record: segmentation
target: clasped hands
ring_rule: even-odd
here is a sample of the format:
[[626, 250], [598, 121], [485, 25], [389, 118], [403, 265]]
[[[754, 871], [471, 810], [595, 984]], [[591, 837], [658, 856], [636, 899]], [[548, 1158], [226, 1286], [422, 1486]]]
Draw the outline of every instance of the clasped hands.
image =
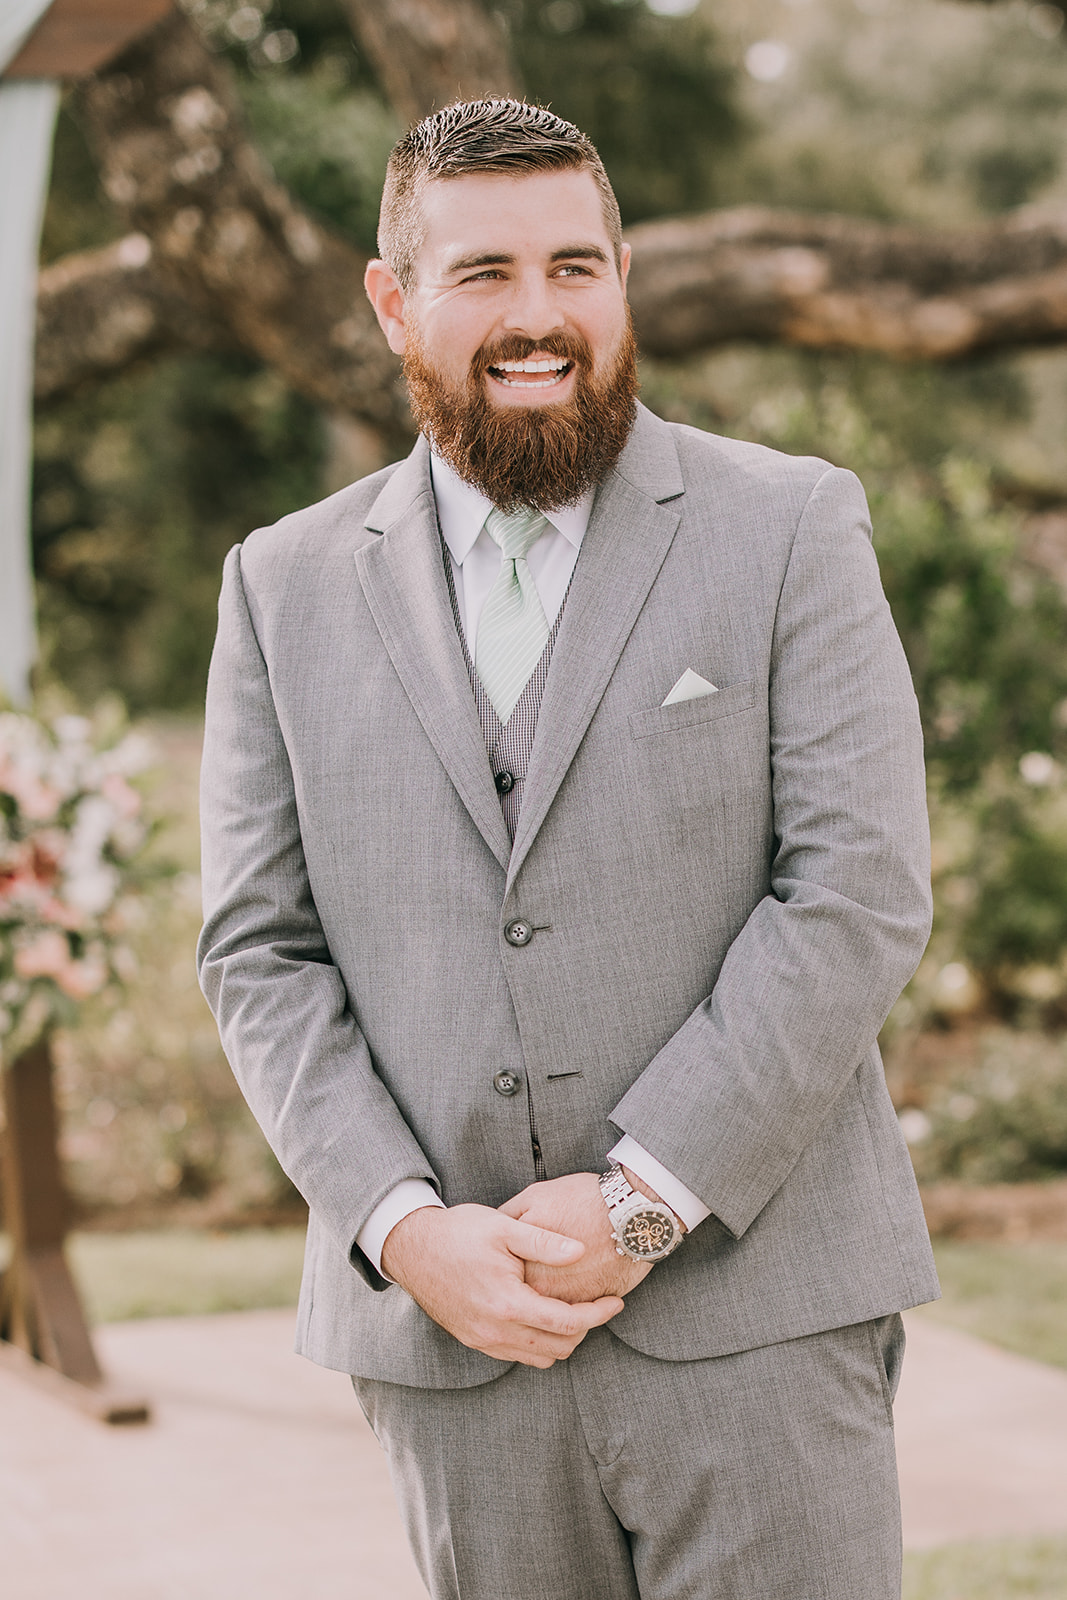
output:
[[411, 1295], [428, 1315], [462, 1343], [500, 1360], [545, 1368], [569, 1356], [590, 1330], [607, 1322], [623, 1309], [623, 1297], [649, 1273], [651, 1266], [617, 1254], [607, 1211], [595, 1174], [577, 1173], [529, 1186], [497, 1209], [467, 1203], [446, 1209], [427, 1207], [410, 1213], [389, 1233], [382, 1254], [382, 1269]]

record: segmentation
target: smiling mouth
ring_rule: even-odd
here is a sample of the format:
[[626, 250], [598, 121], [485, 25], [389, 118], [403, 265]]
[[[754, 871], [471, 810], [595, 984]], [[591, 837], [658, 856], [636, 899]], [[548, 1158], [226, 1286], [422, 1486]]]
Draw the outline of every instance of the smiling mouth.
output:
[[543, 389], [558, 385], [572, 370], [574, 362], [560, 357], [547, 357], [504, 362], [489, 366], [488, 371], [495, 380], [511, 387], [530, 389]]

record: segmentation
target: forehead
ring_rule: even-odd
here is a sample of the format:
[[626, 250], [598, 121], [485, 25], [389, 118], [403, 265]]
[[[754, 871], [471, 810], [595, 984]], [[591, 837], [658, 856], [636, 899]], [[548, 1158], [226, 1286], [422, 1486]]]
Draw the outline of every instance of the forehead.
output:
[[513, 257], [518, 260], [546, 260], [559, 251], [578, 246], [597, 246], [612, 260], [614, 249], [604, 218], [600, 192], [589, 170], [563, 169], [517, 175], [477, 173], [426, 182], [420, 198], [423, 229], [418, 259], [418, 276], [445, 276], [453, 262], [489, 255]]

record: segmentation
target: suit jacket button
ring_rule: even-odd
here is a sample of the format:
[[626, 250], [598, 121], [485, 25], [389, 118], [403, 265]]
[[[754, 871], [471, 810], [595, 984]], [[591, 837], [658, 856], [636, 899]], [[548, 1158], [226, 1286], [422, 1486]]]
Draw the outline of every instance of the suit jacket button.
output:
[[505, 940], [513, 946], [520, 947], [529, 943], [532, 938], [533, 930], [528, 922], [520, 919], [513, 921], [506, 925], [504, 932]]
[[513, 774], [508, 771], [502, 771], [495, 776], [495, 785], [498, 793], [507, 795], [514, 788], [516, 780]]
[[496, 1073], [493, 1079], [493, 1085], [497, 1093], [505, 1097], [510, 1097], [517, 1093], [521, 1085], [521, 1081], [518, 1075], [510, 1070], [505, 1069]]

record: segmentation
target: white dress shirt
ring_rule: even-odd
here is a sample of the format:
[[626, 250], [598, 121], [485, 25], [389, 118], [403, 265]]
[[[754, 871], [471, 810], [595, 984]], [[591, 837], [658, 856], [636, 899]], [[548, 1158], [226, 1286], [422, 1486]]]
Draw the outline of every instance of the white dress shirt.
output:
[[[444, 460], [431, 454], [431, 475], [441, 534], [448, 551], [464, 633], [472, 658], [482, 607], [501, 567], [501, 551], [483, 526], [493, 505], [481, 492], [460, 478]], [[548, 526], [529, 551], [528, 562], [550, 628], [556, 619], [568, 589], [591, 512], [595, 491], [591, 489], [576, 505], [546, 513]], [[711, 1213], [704, 1203], [633, 1139], [625, 1134], [609, 1153], [658, 1194], [691, 1231]], [[420, 1208], [444, 1204], [431, 1185], [422, 1179], [406, 1179], [394, 1187], [374, 1209], [357, 1236], [356, 1245], [380, 1273], [382, 1249], [389, 1233], [403, 1217]]]

